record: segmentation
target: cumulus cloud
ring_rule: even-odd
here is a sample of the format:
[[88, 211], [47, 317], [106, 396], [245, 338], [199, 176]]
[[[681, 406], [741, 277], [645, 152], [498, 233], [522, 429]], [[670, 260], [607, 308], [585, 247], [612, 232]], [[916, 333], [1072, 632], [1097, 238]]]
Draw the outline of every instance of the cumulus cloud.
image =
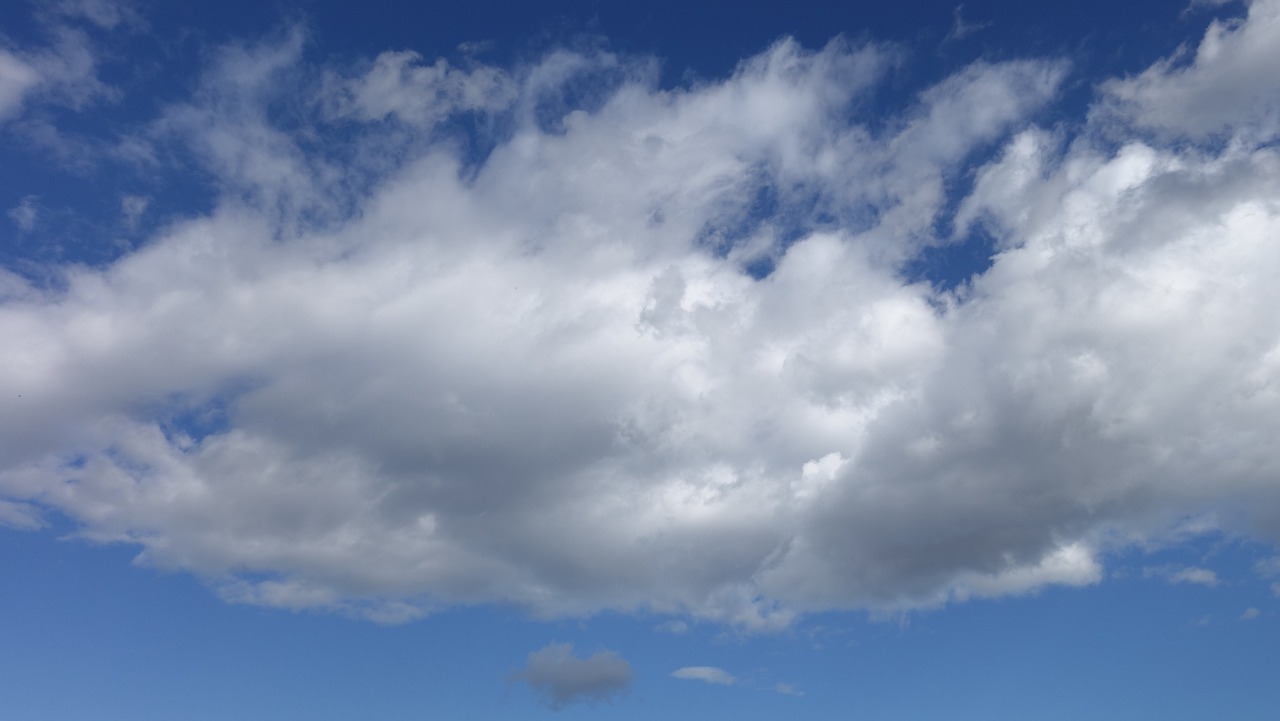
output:
[[1261, 614], [1257, 608], [1249, 607], [1240, 616], [1240, 621], [1250, 621], [1258, 618]]
[[1164, 133], [1200, 137], [1223, 133], [1244, 133], [1259, 139], [1273, 138], [1280, 129], [1280, 80], [1274, 70], [1280, 63], [1280, 0], [1255, 0], [1249, 4], [1247, 18], [1241, 20], [1213, 21], [1192, 56], [1183, 53], [1158, 63], [1137, 76], [1108, 82], [1102, 88], [1107, 101], [1098, 107], [1105, 114], [1114, 114], [1145, 128]]
[[703, 666], [681, 667], [672, 672], [671, 676], [678, 679], [689, 680], [695, 680], [718, 685], [733, 685], [737, 683], [738, 679], [723, 669], [717, 667]]
[[530, 654], [525, 668], [515, 674], [513, 678], [524, 681], [544, 698], [552, 708], [559, 709], [576, 702], [598, 702], [608, 700], [626, 690], [631, 683], [632, 671], [628, 663], [613, 651], [601, 651], [585, 659], [574, 656], [572, 644], [556, 644], [552, 643]]
[[[1198, 517], [1204, 526], [1274, 540], [1280, 533], [1280, 451], [1266, 430], [1280, 423], [1280, 294], [1271, 270], [1280, 266], [1280, 155], [1242, 137], [1218, 150], [1115, 137], [1087, 124], [1074, 138], [1036, 126], [1069, 69], [1056, 58], [971, 64], [883, 116], [868, 103], [901, 49], [837, 41], [816, 51], [782, 40], [719, 81], [663, 89], [650, 59], [561, 51], [521, 68], [461, 67], [395, 53], [349, 67], [312, 67], [304, 59], [305, 32], [296, 30], [217, 51], [192, 98], [167, 108], [142, 135], [185, 148], [214, 180], [221, 200], [209, 214], [177, 221], [108, 267], [63, 266], [48, 287], [0, 276], [0, 399], [23, 395], [23, 405], [0, 404], [0, 492], [7, 501], [62, 513], [89, 539], [138, 545], [141, 562], [198, 573], [228, 600], [290, 608], [330, 608], [396, 622], [448, 604], [510, 603], [544, 616], [639, 610], [696, 616], [755, 629], [781, 628], [806, 611], [849, 608], [900, 609], [1099, 582], [1106, 551], [1160, 538]], [[952, 207], [960, 231], [982, 226], [996, 241], [992, 267], [953, 291], [910, 279], [909, 263], [939, 238]], [[521, 678], [568, 702], [536, 669], [592, 663], [550, 646]], [[1244, 24], [1221, 33], [1226, 44], [1272, 32], [1260, 1]], [[1263, 128], [1270, 107], [1241, 102], [1223, 124]], [[973, 192], [957, 198], [953, 179], [971, 172]], [[995, 147], [996, 158], [976, 171], [968, 163]]]
[[776, 684], [773, 688], [777, 693], [790, 696], [802, 697], [806, 694], [794, 684], [781, 682]]

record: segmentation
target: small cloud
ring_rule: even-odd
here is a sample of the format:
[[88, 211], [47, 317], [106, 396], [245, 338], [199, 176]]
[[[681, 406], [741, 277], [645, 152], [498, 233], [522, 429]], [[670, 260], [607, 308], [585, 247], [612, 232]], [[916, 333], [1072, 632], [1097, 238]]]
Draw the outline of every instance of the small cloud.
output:
[[787, 683], [778, 683], [773, 688], [777, 693], [790, 696], [801, 697], [805, 695], [796, 685]]
[[138, 29], [145, 27], [145, 23], [130, 2], [123, 2], [116, 0], [64, 0], [55, 6], [55, 12], [69, 19], [82, 19], [104, 30], [113, 30], [121, 26]]
[[738, 679], [723, 669], [707, 666], [697, 666], [693, 667], [684, 667], [672, 672], [671, 676], [679, 679], [690, 680], [697, 680], [712, 684], [725, 685], [733, 685], [737, 683]]
[[669, 633], [675, 635], [680, 635], [689, 631], [690, 627], [688, 623], [682, 620], [670, 620], [656, 626], [655, 629], [659, 631]]
[[1244, 611], [1240, 617], [1240, 621], [1250, 621], [1260, 617], [1260, 612], [1257, 608], [1251, 607]]
[[1205, 626], [1209, 625], [1212, 621], [1212, 615], [1205, 615], [1196, 621], [1196, 626]]
[[991, 21], [971, 23], [965, 21], [962, 16], [963, 3], [954, 8], [953, 15], [954, 19], [952, 28], [946, 38], [948, 40], [960, 40], [974, 33], [989, 27], [993, 24]]
[[512, 679], [524, 681], [540, 695], [551, 708], [558, 709], [579, 701], [597, 702], [607, 700], [627, 689], [631, 683], [632, 673], [630, 664], [613, 651], [603, 650], [585, 659], [573, 656], [573, 645], [553, 643], [529, 654], [526, 667], [513, 675]]
[[150, 200], [147, 196], [125, 195], [121, 199], [121, 212], [125, 226], [131, 229], [136, 228], [139, 220], [148, 207]]
[[1202, 585], [1208, 587], [1215, 587], [1220, 584], [1220, 580], [1214, 571], [1197, 567], [1182, 567], [1168, 565], [1164, 566], [1143, 568], [1143, 578], [1162, 578], [1171, 583]]
[[1274, 596], [1280, 599], [1280, 582], [1276, 582], [1271, 584], [1271, 590]]
[[22, 231], [27, 232], [33, 230], [40, 214], [37, 205], [38, 196], [28, 195], [21, 200], [18, 205], [8, 210], [8, 216], [18, 227]]
[[1272, 578], [1280, 576], [1280, 556], [1278, 556], [1256, 562], [1253, 567], [1255, 572], [1260, 576], [1264, 578]]

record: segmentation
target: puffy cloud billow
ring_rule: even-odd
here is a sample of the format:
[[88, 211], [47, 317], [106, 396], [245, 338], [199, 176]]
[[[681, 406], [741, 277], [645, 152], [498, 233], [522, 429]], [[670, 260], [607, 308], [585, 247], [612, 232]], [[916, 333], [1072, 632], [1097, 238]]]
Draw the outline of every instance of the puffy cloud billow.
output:
[[[129, 139], [164, 159], [178, 146], [214, 180], [216, 209], [166, 225], [143, 246], [104, 266], [62, 265], [50, 284], [0, 270], [0, 522], [31, 528], [56, 511], [89, 540], [136, 544], [145, 563], [197, 573], [229, 600], [289, 608], [329, 608], [394, 622], [454, 604], [507, 603], [545, 617], [613, 610], [684, 614], [752, 628], [778, 627], [811, 610], [904, 608], [1098, 582], [1108, 551], [1211, 531], [1280, 538], [1280, 163], [1274, 83], [1256, 68], [1280, 49], [1279, 1], [1256, 0], [1238, 25], [1213, 25], [1196, 53], [1102, 85], [1087, 121], [1048, 124], [1070, 65], [1056, 58], [973, 63], [887, 115], [872, 102], [902, 49], [837, 41], [815, 52], [783, 40], [721, 80], [664, 90], [651, 60], [563, 50], [516, 69], [428, 60], [397, 51], [349, 68], [309, 64], [300, 33], [217, 53], [198, 90]], [[995, 239], [991, 266], [956, 288], [917, 278], [921, 254], [980, 234]], [[6, 108], [17, 107], [25, 70], [8, 59]]]

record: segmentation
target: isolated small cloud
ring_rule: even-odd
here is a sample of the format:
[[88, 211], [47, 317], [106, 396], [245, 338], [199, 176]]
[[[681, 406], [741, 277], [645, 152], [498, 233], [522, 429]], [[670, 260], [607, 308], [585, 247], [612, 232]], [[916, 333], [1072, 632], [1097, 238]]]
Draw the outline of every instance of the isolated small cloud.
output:
[[953, 11], [953, 25], [946, 39], [951, 40], [959, 40], [979, 31], [990, 27], [993, 23], [989, 21], [983, 22], [969, 22], [965, 21], [962, 15], [964, 6], [961, 4], [955, 7]]
[[675, 619], [667, 621], [656, 626], [656, 630], [676, 635], [680, 635], [686, 633], [690, 630], [690, 626], [686, 621]]
[[121, 213], [124, 224], [131, 229], [136, 227], [141, 217], [146, 211], [150, 203], [150, 198], [145, 196], [133, 195], [124, 195], [121, 199]]
[[1254, 571], [1260, 576], [1264, 578], [1271, 578], [1280, 576], [1280, 556], [1257, 561], [1254, 565]]
[[29, 195], [20, 200], [19, 204], [8, 210], [8, 217], [24, 232], [32, 230], [35, 226], [38, 218], [37, 196]]
[[541, 696], [548, 705], [556, 709], [581, 701], [598, 702], [608, 700], [627, 689], [631, 683], [632, 673], [630, 664], [613, 651], [603, 650], [585, 659], [574, 656], [573, 645], [553, 643], [529, 654], [526, 667], [514, 674], [513, 679], [524, 681]]
[[773, 688], [773, 690], [780, 694], [798, 697], [801, 697], [805, 695], [796, 685], [788, 683], [778, 683]]
[[1176, 584], [1189, 584], [1202, 585], [1208, 587], [1215, 587], [1221, 583], [1215, 572], [1211, 570], [1197, 567], [1182, 567], [1169, 565], [1154, 567], [1148, 567], [1143, 570], [1143, 578], [1160, 578]]
[[708, 666], [694, 666], [679, 668], [670, 675], [675, 678], [687, 680], [696, 680], [719, 685], [733, 685], [739, 682], [737, 678], [721, 668]]
[[1240, 617], [1240, 620], [1245, 621], [1250, 621], [1260, 617], [1260, 612], [1257, 608], [1251, 607], [1244, 611]]

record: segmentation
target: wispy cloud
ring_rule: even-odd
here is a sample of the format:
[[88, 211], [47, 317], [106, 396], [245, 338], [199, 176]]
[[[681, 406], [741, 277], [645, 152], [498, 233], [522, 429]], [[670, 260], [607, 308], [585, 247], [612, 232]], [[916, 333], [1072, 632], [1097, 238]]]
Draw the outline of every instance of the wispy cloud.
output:
[[694, 666], [692, 667], [684, 667], [672, 672], [671, 676], [678, 679], [703, 681], [707, 683], [721, 685], [733, 685], [739, 682], [737, 678], [721, 668], [706, 666]]
[[1172, 583], [1201, 585], [1208, 587], [1215, 587], [1220, 584], [1220, 580], [1215, 572], [1209, 569], [1197, 567], [1188, 567], [1169, 565], [1149, 567], [1143, 569], [1143, 578], [1159, 578], [1164, 579]]
[[7, 211], [8, 218], [22, 231], [27, 233], [35, 228], [40, 214], [37, 195], [27, 195], [18, 204]]

